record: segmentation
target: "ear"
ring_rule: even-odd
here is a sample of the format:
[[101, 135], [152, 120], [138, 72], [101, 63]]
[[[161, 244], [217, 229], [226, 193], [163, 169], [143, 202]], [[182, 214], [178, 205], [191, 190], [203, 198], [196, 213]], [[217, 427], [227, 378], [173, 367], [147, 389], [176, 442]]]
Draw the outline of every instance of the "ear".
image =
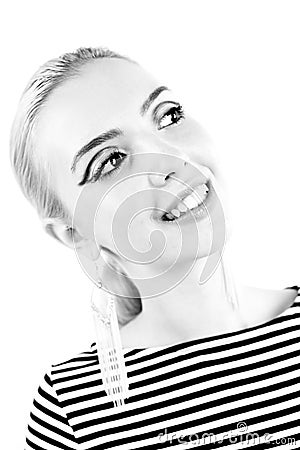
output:
[[73, 249], [83, 254], [84, 256], [93, 261], [99, 258], [100, 251], [97, 246], [96, 242], [89, 239], [84, 238], [78, 231], [67, 223], [62, 221], [58, 219], [45, 219], [41, 222], [43, 223], [43, 227], [48, 234], [56, 239], [68, 247]]

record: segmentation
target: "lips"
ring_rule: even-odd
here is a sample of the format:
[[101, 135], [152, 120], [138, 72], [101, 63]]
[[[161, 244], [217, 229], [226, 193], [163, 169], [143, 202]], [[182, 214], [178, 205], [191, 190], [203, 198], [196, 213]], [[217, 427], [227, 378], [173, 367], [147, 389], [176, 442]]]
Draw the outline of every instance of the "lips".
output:
[[194, 186], [190, 186], [187, 188], [174, 195], [176, 197], [164, 211], [158, 211], [154, 212], [153, 217], [156, 220], [168, 221], [173, 220], [186, 213], [186, 211], [190, 211], [202, 204], [209, 192], [211, 185], [210, 179], [206, 179], [201, 182], [195, 183], [194, 182]]

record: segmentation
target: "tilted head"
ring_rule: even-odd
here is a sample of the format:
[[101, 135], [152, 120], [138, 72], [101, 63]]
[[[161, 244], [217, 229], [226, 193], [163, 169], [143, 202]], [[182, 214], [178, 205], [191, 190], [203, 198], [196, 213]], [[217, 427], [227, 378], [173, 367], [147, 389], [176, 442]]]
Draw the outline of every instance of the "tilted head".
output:
[[[72, 53], [68, 53], [49, 61], [39, 68], [27, 85], [20, 102], [11, 135], [11, 159], [17, 179], [25, 195], [34, 206], [47, 231], [66, 245], [73, 247], [74, 243], [89, 259], [97, 259], [99, 245], [113, 252], [118, 235], [123, 236], [119, 243], [125, 246], [120, 253], [123, 266], [135, 279], [142, 278], [148, 272], [153, 276], [174, 261], [182, 231], [186, 241], [181, 256], [182, 262], [209, 254], [211, 241], [207, 221], [190, 221], [180, 216], [181, 230], [174, 226], [177, 212], [166, 221], [161, 220], [163, 211], [179, 211], [177, 193], [182, 200], [188, 189], [196, 190], [210, 178], [218, 173], [209, 137], [198, 123], [185, 113], [175, 94], [131, 59], [103, 48], [81, 48]], [[156, 248], [162, 244], [156, 230], [162, 230], [168, 238], [168, 244], [160, 261], [149, 257], [149, 235], [152, 243], [152, 257], [157, 255]], [[127, 212], [135, 209], [140, 212], [130, 224], [132, 237], [130, 251], [125, 245], [130, 239], [121, 233], [129, 227]], [[195, 241], [193, 231], [201, 234], [201, 245], [195, 254]], [[98, 223], [93, 222], [100, 198], [101, 204]], [[78, 199], [83, 189], [84, 199], [78, 214]], [[139, 292], [133, 283], [130, 292]]]

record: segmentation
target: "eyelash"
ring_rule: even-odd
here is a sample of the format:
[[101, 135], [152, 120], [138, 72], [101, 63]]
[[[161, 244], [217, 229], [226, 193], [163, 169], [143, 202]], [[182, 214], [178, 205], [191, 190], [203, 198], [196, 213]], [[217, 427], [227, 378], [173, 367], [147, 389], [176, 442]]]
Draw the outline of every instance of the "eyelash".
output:
[[94, 162], [96, 162], [97, 164], [98, 155], [101, 151], [96, 154], [91, 160], [88, 165], [86, 171], [82, 180], [79, 184], [79, 185], [83, 185], [88, 182], [91, 183], [97, 182], [100, 176], [102, 177], [103, 178], [112, 176], [112, 174], [118, 171], [121, 167], [121, 165], [116, 166], [116, 167], [105, 174], [101, 175], [101, 173], [104, 169], [106, 164], [116, 155], [120, 155], [121, 154], [126, 157], [128, 155], [124, 153], [120, 151], [119, 151], [117, 147], [112, 147], [110, 148], [114, 149], [110, 155], [106, 158], [98, 168], [96, 167], [95, 172], [91, 178], [90, 176], [91, 168]]
[[[106, 173], [102, 175], [101, 174], [106, 165], [114, 155], [123, 155], [125, 160], [128, 155], [120, 151], [119, 151], [117, 147], [112, 147], [114, 150], [102, 163], [98, 169], [96, 169], [95, 173], [89, 180], [90, 170], [93, 163], [97, 158], [97, 153], [89, 163], [83, 178], [79, 185], [83, 185], [88, 182], [93, 183], [98, 181], [100, 177], [103, 179], [108, 178], [117, 173], [121, 168], [122, 162], [117, 166], [113, 169]], [[158, 126], [158, 130], [162, 130], [171, 126], [179, 124], [185, 117], [183, 108], [180, 104], [176, 104], [178, 105], [172, 107], [164, 114], [160, 118], [155, 116], [154, 119], [155, 122]], [[176, 122], [166, 126], [162, 127], [160, 125], [161, 121], [166, 117], [174, 112], [174, 111], [178, 114], [178, 118]]]
[[[160, 126], [161, 121], [170, 114], [175, 111], [178, 115], [178, 119], [175, 123], [176, 125], [180, 123], [184, 118], [185, 120], [185, 114], [182, 105], [178, 104], [176, 104], [176, 105], [172, 107], [164, 114], [160, 118], [155, 115], [154, 120], [157, 125]], [[158, 130], [163, 130], [161, 129], [167, 128], [174, 125], [175, 124], [171, 124], [164, 127], [159, 127]]]

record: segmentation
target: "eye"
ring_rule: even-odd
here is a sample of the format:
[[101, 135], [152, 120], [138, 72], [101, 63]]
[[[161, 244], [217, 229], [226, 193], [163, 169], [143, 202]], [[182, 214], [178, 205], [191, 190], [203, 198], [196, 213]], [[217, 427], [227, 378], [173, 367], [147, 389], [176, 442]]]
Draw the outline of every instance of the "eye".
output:
[[178, 105], [171, 107], [161, 118], [157, 120], [158, 126], [158, 130], [160, 130], [176, 124], [179, 124], [185, 117], [184, 112], [182, 106], [178, 104]]
[[102, 167], [101, 174], [102, 177], [106, 176], [117, 169], [121, 164], [123, 160], [123, 159], [128, 155], [124, 153], [119, 151], [114, 151], [104, 162], [101, 167]]
[[83, 178], [79, 185], [82, 185], [89, 182], [92, 183], [98, 181], [99, 177], [103, 178], [108, 177], [119, 170], [123, 161], [127, 156], [127, 154], [119, 150], [114, 147], [112, 152], [105, 160], [101, 161], [99, 158], [99, 152], [95, 155], [89, 163]]

